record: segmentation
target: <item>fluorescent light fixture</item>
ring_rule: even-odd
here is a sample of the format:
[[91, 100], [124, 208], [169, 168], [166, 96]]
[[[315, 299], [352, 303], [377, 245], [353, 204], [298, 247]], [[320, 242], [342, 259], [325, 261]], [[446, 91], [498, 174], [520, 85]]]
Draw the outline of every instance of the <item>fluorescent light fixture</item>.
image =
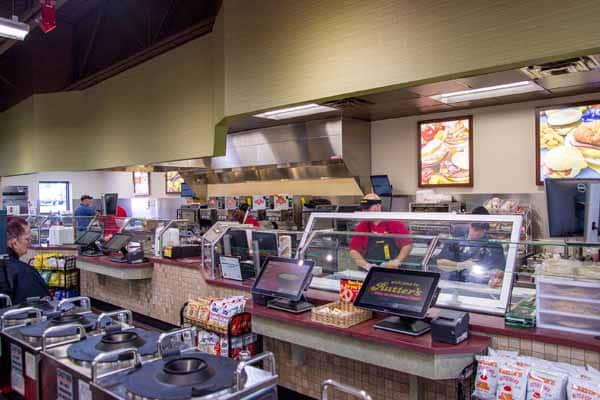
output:
[[27, 23], [19, 22], [18, 17], [13, 15], [12, 19], [4, 18], [0, 18], [0, 37], [17, 40], [21, 41], [25, 39], [26, 35], [29, 33], [30, 27]]
[[338, 109], [332, 107], [324, 106], [314, 103], [280, 109], [266, 112], [254, 115], [254, 117], [270, 119], [276, 120], [280, 120], [302, 116], [321, 113], [335, 111]]
[[512, 83], [481, 88], [454, 92], [431, 96], [429, 97], [432, 99], [446, 104], [470, 101], [474, 100], [498, 97], [546, 90], [532, 81], [521, 81]]

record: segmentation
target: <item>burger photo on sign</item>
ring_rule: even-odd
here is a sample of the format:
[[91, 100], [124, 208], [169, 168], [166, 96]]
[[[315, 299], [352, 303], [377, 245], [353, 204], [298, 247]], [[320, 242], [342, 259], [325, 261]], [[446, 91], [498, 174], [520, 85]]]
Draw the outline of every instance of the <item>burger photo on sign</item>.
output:
[[537, 119], [538, 128], [537, 132], [538, 154], [538, 178], [537, 183], [541, 185], [546, 178], [600, 178], [600, 104], [590, 104], [583, 103], [560, 108], [538, 110]]
[[428, 121], [419, 122], [419, 187], [446, 186], [472, 186], [471, 156], [472, 152], [470, 139], [471, 135], [472, 117], [468, 116], [444, 120]]

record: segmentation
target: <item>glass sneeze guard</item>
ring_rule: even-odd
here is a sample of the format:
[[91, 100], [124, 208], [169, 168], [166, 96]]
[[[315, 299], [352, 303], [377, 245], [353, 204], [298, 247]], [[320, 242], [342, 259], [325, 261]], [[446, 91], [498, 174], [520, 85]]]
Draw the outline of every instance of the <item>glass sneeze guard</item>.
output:
[[[511, 215], [473, 215], [432, 213], [370, 212], [351, 213], [312, 213], [300, 244], [300, 256], [315, 259], [316, 265], [321, 267], [323, 274], [313, 279], [313, 288], [335, 291], [340, 279], [366, 277], [366, 270], [359, 264], [399, 266], [389, 261], [401, 256], [402, 248], [408, 244], [400, 267], [440, 272], [441, 276], [440, 284], [441, 292], [437, 302], [438, 306], [499, 315], [504, 315], [511, 296], [522, 218]], [[349, 227], [344, 231], [335, 230], [340, 226]]]

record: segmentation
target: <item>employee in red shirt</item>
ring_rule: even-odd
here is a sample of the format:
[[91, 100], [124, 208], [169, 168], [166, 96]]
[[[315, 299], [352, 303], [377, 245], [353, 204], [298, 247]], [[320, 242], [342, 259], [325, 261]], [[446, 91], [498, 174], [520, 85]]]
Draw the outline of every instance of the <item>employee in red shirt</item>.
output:
[[260, 224], [259, 221], [248, 213], [249, 207], [247, 203], [242, 203], [239, 207], [235, 214], [235, 218], [239, 223], [244, 224], [248, 224], [252, 225], [257, 228], [260, 228]]
[[[380, 265], [390, 268], [398, 268], [402, 262], [410, 253], [412, 249], [412, 241], [408, 238], [393, 238], [362, 236], [354, 236], [350, 243], [350, 254], [356, 264], [360, 267], [367, 270], [376, 265]], [[364, 221], [357, 225], [354, 232], [368, 233], [391, 234], [403, 234], [407, 235], [410, 233], [406, 226], [400, 221], [388, 220], [385, 221], [379, 220], [373, 221]], [[363, 211], [374, 212], [381, 212], [382, 208], [381, 199], [376, 194], [372, 193], [366, 195], [361, 201], [361, 207]]]

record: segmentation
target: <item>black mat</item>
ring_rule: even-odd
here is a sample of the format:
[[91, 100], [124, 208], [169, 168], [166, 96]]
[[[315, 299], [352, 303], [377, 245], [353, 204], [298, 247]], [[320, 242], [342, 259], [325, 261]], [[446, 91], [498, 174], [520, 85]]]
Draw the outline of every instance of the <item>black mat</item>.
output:
[[[157, 352], [157, 343], [160, 333], [136, 328], [127, 330], [110, 333], [106, 335], [99, 335], [86, 338], [86, 340], [75, 343], [68, 348], [67, 353], [72, 360], [82, 362], [92, 362], [97, 355], [104, 352], [130, 347], [136, 347], [141, 357], [152, 355]], [[128, 342], [117, 340], [111, 341], [110, 339], [120, 334], [126, 334], [132, 333], [137, 335], [137, 339]], [[118, 360], [116, 358], [106, 360], [106, 362], [113, 362]]]
[[[198, 396], [202, 396], [232, 387], [234, 376], [234, 372], [238, 362], [225, 357], [218, 357], [199, 352], [187, 352], [182, 355], [152, 362], [129, 374], [124, 381], [124, 385], [128, 391], [140, 396], [163, 400], [183, 400]], [[201, 365], [205, 367], [192, 374], [185, 374], [186, 368], [193, 368]]]
[[[88, 313], [86, 314], [73, 314], [61, 315], [49, 318], [48, 320], [40, 322], [22, 328], [18, 331], [24, 336], [41, 338], [45, 330], [51, 327], [69, 324], [81, 324], [87, 332], [95, 328], [98, 316], [96, 314]], [[73, 336], [77, 334], [76, 328], [72, 328], [49, 335], [48, 337], [54, 337]]]

